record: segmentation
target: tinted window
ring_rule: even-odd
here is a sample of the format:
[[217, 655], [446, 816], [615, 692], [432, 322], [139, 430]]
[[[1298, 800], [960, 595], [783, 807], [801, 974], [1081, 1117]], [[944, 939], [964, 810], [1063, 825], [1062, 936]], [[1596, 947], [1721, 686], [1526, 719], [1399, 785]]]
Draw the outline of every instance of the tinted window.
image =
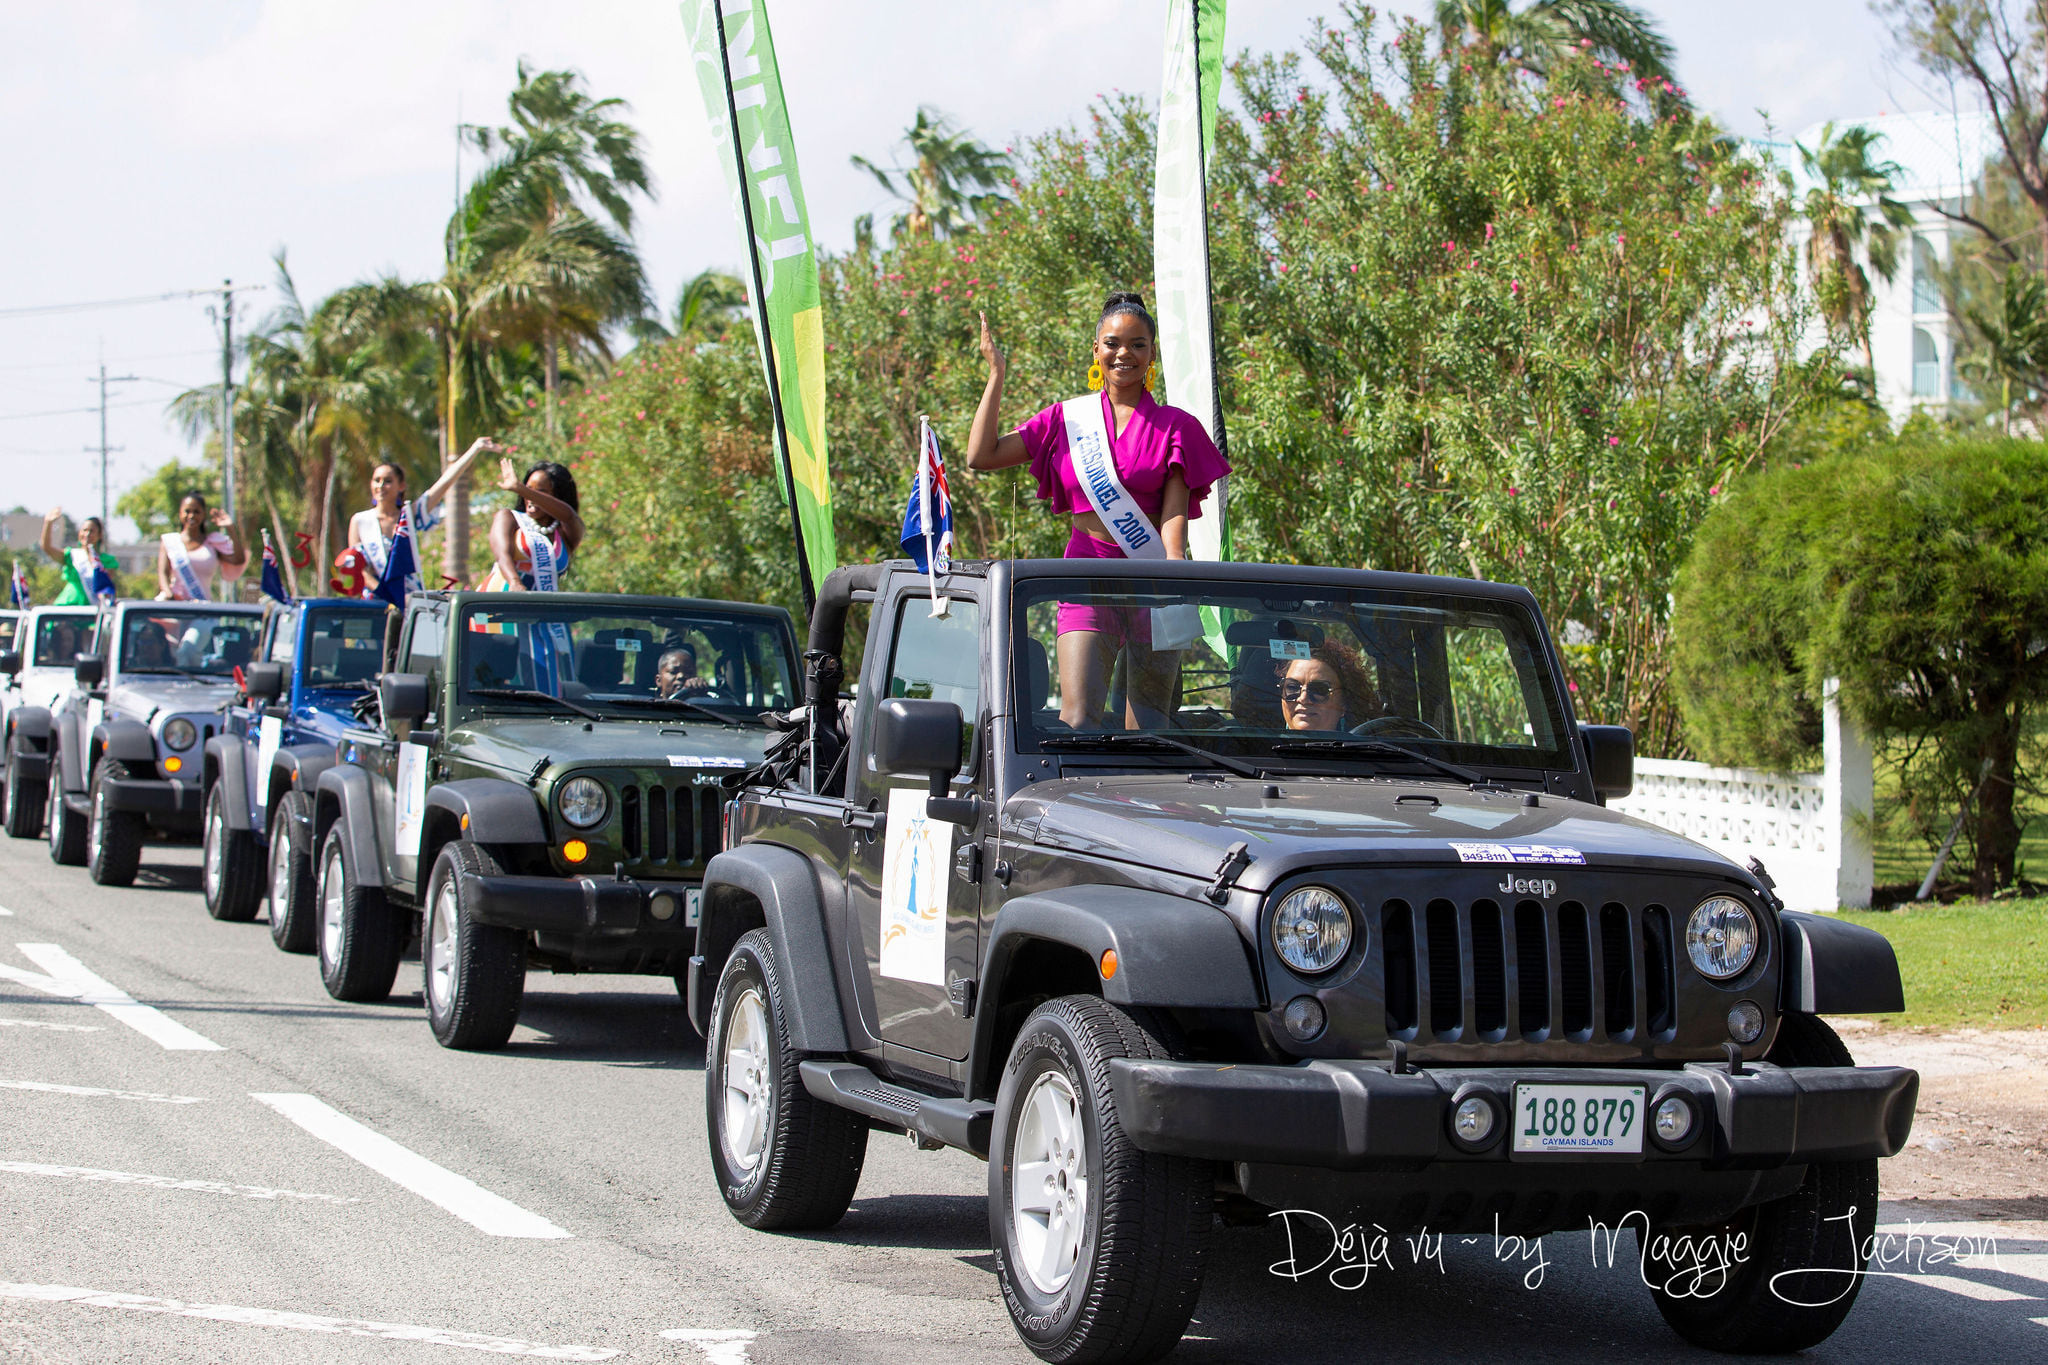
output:
[[886, 697], [948, 701], [960, 706], [964, 725], [962, 752], [966, 765], [971, 766], [979, 704], [981, 650], [978, 605], [970, 599], [954, 597], [946, 616], [931, 617], [929, 598], [910, 596], [898, 605], [897, 627], [886, 690]]
[[37, 666], [70, 667], [79, 653], [93, 653], [95, 649], [96, 617], [91, 614], [81, 613], [73, 615], [45, 615], [36, 622], [33, 664]]
[[119, 673], [180, 673], [190, 675], [230, 677], [238, 667], [252, 661], [260, 634], [261, 620], [254, 615], [162, 608], [131, 610], [122, 619], [119, 657], [115, 664]]
[[414, 614], [405, 647], [403, 666], [395, 671], [426, 675], [429, 705], [437, 710], [442, 677], [442, 661], [445, 644], [445, 607], [429, 607]]
[[383, 617], [381, 612], [331, 609], [313, 613], [306, 625], [303, 682], [307, 687], [364, 688], [372, 685], [382, 666]]
[[273, 620], [266, 661], [284, 664], [288, 672], [295, 658], [296, 644], [299, 616], [297, 610], [287, 610], [278, 614]]

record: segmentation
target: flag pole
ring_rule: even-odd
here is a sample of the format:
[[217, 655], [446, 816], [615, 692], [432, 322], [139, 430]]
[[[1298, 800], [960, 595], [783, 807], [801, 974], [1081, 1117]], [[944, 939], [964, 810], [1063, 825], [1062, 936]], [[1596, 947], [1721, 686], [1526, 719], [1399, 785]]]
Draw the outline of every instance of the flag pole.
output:
[[[1202, 76], [1201, 19], [1201, 0], [1185, 0], [1193, 7], [1194, 21], [1192, 31], [1196, 80], [1196, 115], [1202, 239], [1201, 272], [1209, 339], [1214, 443], [1228, 464], [1228, 447], [1224, 408], [1221, 400], [1219, 352], [1217, 342], [1211, 256], [1208, 160], [1210, 154], [1208, 122], [1201, 104]], [[1228, 484], [1227, 476], [1214, 508], [1219, 521], [1219, 556], [1226, 561], [1233, 557], [1227, 502]]]
[[765, 368], [784, 498], [789, 510], [805, 621], [810, 621], [816, 606], [816, 597], [797, 499], [774, 349], [765, 314], [766, 297], [756, 240], [744, 149], [741, 139], [721, 0], [711, 0], [728, 115], [728, 122], [745, 236], [757, 336]]

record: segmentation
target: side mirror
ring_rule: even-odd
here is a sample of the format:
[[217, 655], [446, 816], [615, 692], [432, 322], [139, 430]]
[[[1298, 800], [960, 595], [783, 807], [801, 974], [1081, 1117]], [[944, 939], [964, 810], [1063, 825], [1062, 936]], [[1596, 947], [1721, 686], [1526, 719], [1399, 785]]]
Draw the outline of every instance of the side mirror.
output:
[[387, 726], [401, 722], [418, 722], [431, 711], [427, 676], [422, 674], [388, 673], [379, 678], [379, 695], [383, 719]]
[[104, 661], [97, 655], [80, 655], [75, 656], [74, 667], [74, 679], [78, 684], [87, 688], [98, 687], [104, 680]]
[[0, 651], [0, 675], [13, 676], [18, 675], [22, 665], [21, 654], [15, 650]]
[[959, 705], [949, 702], [893, 698], [883, 701], [877, 710], [873, 735], [873, 764], [878, 773], [924, 776], [929, 778], [932, 799], [946, 800], [951, 778], [961, 765], [964, 721]]
[[243, 671], [246, 693], [251, 701], [275, 702], [283, 695], [284, 683], [284, 666], [276, 662], [260, 662], [245, 665]]
[[1633, 790], [1633, 733], [1627, 727], [1581, 723], [1579, 729], [1586, 751], [1595, 792], [1603, 799], [1625, 797]]

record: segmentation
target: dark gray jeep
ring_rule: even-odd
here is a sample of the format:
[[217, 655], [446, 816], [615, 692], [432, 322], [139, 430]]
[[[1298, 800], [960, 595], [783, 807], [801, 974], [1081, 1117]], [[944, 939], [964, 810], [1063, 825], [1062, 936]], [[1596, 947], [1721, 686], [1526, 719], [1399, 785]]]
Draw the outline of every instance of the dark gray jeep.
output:
[[[1821, 1015], [1902, 1009], [1901, 977], [1884, 939], [1825, 917], [1783, 911], [1767, 874], [1602, 806], [1631, 785], [1630, 733], [1577, 722], [1550, 636], [1528, 591], [1489, 583], [1301, 567], [1025, 560], [960, 566], [935, 616], [928, 580], [901, 563], [842, 569], [828, 579], [811, 625], [805, 706], [731, 809], [729, 848], [710, 863], [688, 997], [706, 1038], [710, 1154], [729, 1208], [755, 1228], [816, 1228], [839, 1220], [855, 1191], [872, 1128], [985, 1156], [999, 1285], [1023, 1341], [1048, 1360], [1138, 1360], [1170, 1350], [1194, 1309], [1215, 1211], [1307, 1210], [1383, 1228], [1534, 1234], [1632, 1218], [1661, 1312], [1687, 1340], [1728, 1351], [1793, 1350], [1824, 1339], [1848, 1313], [1878, 1197], [1877, 1164], [1909, 1136], [1918, 1076], [1898, 1068], [1858, 1068]], [[855, 705], [839, 702], [848, 611], [871, 611]], [[1717, 1273], [1683, 1278], [1703, 1241], [1656, 1236], [1708, 1232], [1733, 1253]]]

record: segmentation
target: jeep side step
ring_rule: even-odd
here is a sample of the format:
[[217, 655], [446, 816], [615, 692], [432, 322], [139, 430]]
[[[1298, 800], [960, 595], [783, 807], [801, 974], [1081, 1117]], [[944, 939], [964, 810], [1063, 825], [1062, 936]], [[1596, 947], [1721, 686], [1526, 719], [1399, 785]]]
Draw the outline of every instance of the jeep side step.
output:
[[816, 1099], [845, 1108], [926, 1139], [964, 1150], [986, 1160], [990, 1142], [994, 1106], [987, 1102], [932, 1096], [883, 1081], [867, 1068], [851, 1062], [807, 1060], [800, 1063], [800, 1075], [807, 1091]]

